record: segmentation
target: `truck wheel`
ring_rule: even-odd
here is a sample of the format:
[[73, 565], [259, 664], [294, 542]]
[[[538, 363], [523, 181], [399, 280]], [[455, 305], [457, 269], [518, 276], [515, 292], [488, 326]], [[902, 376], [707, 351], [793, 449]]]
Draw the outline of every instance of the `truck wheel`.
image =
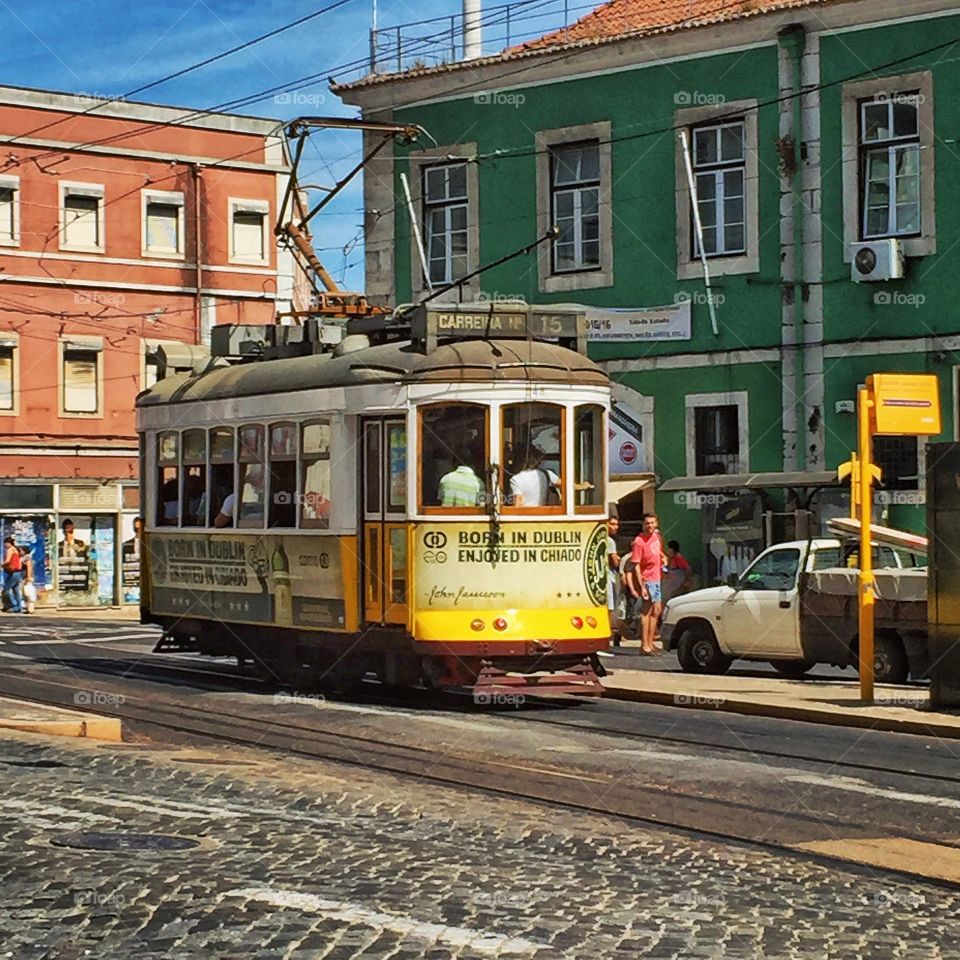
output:
[[797, 680], [803, 679], [806, 675], [815, 665], [814, 661], [802, 660], [782, 660], [780, 661], [770, 661], [771, 664], [778, 673], [787, 678]]
[[906, 654], [902, 642], [898, 636], [882, 633], [878, 633], [875, 638], [874, 651], [874, 668], [876, 681], [882, 683], [901, 684], [907, 681], [909, 673], [909, 668]]
[[703, 624], [694, 624], [684, 630], [679, 640], [677, 648], [678, 660], [682, 669], [687, 673], [719, 675], [726, 673], [732, 662], [732, 658], [722, 653], [711, 628]]

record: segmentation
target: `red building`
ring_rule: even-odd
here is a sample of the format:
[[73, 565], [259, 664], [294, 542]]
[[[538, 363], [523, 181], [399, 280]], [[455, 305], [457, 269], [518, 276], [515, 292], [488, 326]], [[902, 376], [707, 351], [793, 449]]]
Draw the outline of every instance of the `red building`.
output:
[[[293, 258], [277, 248], [273, 229], [290, 172], [281, 123], [252, 117], [198, 114], [185, 109], [124, 102], [107, 103], [80, 96], [0, 86], [0, 532], [32, 545], [41, 604], [98, 605], [137, 601], [137, 552], [132, 523], [139, 512], [134, 397], [157, 376], [158, 362], [165, 359], [169, 367], [191, 366], [215, 323], [272, 323], [277, 313], [296, 306]], [[73, 520], [73, 539], [64, 547], [63, 523]]]

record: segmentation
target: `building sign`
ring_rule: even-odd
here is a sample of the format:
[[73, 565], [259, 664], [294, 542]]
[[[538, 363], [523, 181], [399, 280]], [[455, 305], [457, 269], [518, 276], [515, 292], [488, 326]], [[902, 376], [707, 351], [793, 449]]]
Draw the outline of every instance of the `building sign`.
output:
[[597, 343], [651, 341], [690, 340], [691, 336], [691, 305], [688, 300], [669, 306], [645, 309], [584, 307], [587, 313], [588, 331], [587, 338], [589, 342]]
[[941, 423], [938, 380], [935, 375], [899, 374], [874, 374], [867, 378], [867, 390], [871, 395], [874, 404], [872, 410], [874, 423], [873, 432], [877, 434], [908, 435], [935, 435], [941, 433]]
[[345, 630], [344, 591], [340, 540], [337, 536], [179, 534], [156, 533], [147, 536], [147, 547], [150, 559], [150, 607], [153, 612], [181, 616], [192, 616], [234, 622], [334, 630]]
[[561, 596], [565, 607], [605, 606], [607, 573], [606, 528], [592, 520], [576, 523], [503, 523], [494, 528], [488, 523], [451, 523], [419, 525], [416, 534], [415, 576], [415, 604], [419, 611], [466, 611], [511, 608], [534, 610], [556, 607]]
[[608, 439], [609, 443], [608, 450], [609, 473], [611, 477], [629, 477], [653, 472], [640, 415], [622, 402], [615, 400], [612, 404], [609, 418]]
[[492, 304], [480, 305], [465, 304], [445, 306], [428, 305], [419, 307], [411, 313], [411, 327], [413, 338], [429, 345], [435, 344], [438, 338], [449, 339], [474, 339], [488, 337], [495, 339], [543, 339], [576, 340], [585, 336], [587, 330], [586, 307], [565, 305], [551, 306], [530, 306], [522, 303]]

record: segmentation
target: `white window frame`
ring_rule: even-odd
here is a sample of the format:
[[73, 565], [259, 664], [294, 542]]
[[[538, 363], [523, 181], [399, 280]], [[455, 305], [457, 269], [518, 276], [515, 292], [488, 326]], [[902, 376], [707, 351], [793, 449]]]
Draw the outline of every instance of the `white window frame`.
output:
[[[906, 93], [903, 99], [914, 102], [917, 120], [917, 132], [908, 136], [896, 136], [894, 130], [895, 106], [896, 98], [860, 101], [860, 119], [859, 146], [861, 154], [861, 205], [862, 209], [861, 238], [866, 241], [878, 239], [911, 237], [922, 235], [922, 179], [920, 173], [920, 110], [919, 97]], [[917, 211], [919, 222], [917, 230], [909, 231], [899, 229], [898, 220], [897, 183], [897, 155], [907, 150], [915, 151], [917, 156], [917, 172], [918, 188]], [[871, 157], [885, 153], [889, 167], [887, 179], [888, 190], [887, 223], [884, 230], [873, 234], [869, 233], [869, 187], [868, 170]], [[879, 106], [885, 108], [890, 126], [890, 135], [884, 139], [867, 142], [864, 138], [867, 110]]]
[[[269, 229], [270, 203], [266, 200], [236, 198], [230, 197], [228, 201], [228, 257], [230, 262], [234, 264], [259, 265], [270, 265]], [[234, 215], [238, 212], [262, 214], [262, 242], [263, 258], [238, 257], [234, 248]]]
[[12, 190], [11, 217], [11, 226], [12, 238], [7, 238], [0, 237], [0, 246], [15, 247], [20, 245], [20, 178], [16, 176], [1, 175], [0, 180], [0, 190]]
[[[710, 261], [724, 258], [745, 256], [747, 252], [746, 219], [747, 198], [746, 193], [746, 125], [745, 118], [731, 121], [696, 126], [690, 131], [691, 151], [691, 161], [697, 193], [698, 203], [701, 207], [701, 221], [703, 216], [699, 182], [702, 177], [713, 178], [714, 188], [716, 250], [705, 254]], [[719, 159], [715, 162], [698, 165], [696, 158], [696, 146], [697, 134], [709, 131], [719, 147], [722, 146], [723, 131], [735, 128], [742, 129], [743, 154], [736, 161]], [[744, 218], [739, 223], [743, 228], [743, 248], [728, 249], [726, 245], [726, 229], [728, 225], [725, 212], [726, 200], [726, 173], [740, 172], [744, 190], [740, 198]], [[699, 238], [694, 232], [691, 257], [701, 257]]]
[[[675, 126], [687, 129], [692, 161], [693, 144], [692, 133], [694, 128], [724, 124], [731, 116], [744, 124], [745, 166], [744, 180], [745, 253], [708, 257], [709, 270], [712, 277], [758, 273], [760, 267], [758, 100], [748, 99], [715, 105], [682, 109], [675, 112]], [[675, 178], [677, 257], [677, 280], [704, 279], [704, 269], [693, 238], [692, 203], [682, 141], [677, 136], [675, 151]]]
[[613, 232], [611, 123], [607, 120], [596, 123], [538, 131], [535, 136], [537, 196], [537, 236], [542, 237], [554, 224], [552, 173], [552, 149], [589, 141], [597, 141], [599, 152], [599, 266], [571, 271], [555, 272], [552, 244], [541, 244], [538, 250], [538, 288], [540, 293], [567, 292], [608, 287], [614, 285], [614, 263]]
[[697, 476], [696, 469], [696, 410], [703, 407], [736, 406], [738, 410], [738, 438], [739, 442], [738, 457], [740, 474], [749, 472], [749, 444], [748, 393], [744, 391], [719, 393], [688, 394], [685, 399], [685, 436], [686, 476]]
[[[557, 202], [561, 195], [571, 195], [573, 208], [573, 228], [574, 266], [560, 269], [557, 262], [557, 242], [551, 243], [551, 272], [555, 275], [597, 270], [601, 269], [599, 228], [601, 179], [599, 167], [600, 145], [596, 140], [576, 143], [564, 144], [555, 144], [550, 149], [551, 173], [551, 208], [553, 225], [559, 225], [559, 216], [557, 212]], [[557, 154], [564, 150], [594, 148], [597, 153], [597, 176], [595, 180], [582, 178], [567, 184], [558, 185], [555, 181]], [[598, 237], [597, 242], [597, 258], [595, 262], [587, 262], [583, 256], [583, 247], [586, 242], [583, 235], [584, 231], [583, 197], [588, 193], [595, 193], [597, 202]]]
[[[479, 193], [477, 164], [470, 159], [477, 154], [477, 145], [474, 141], [464, 143], [411, 152], [409, 159], [410, 168], [409, 177], [414, 215], [420, 217], [419, 226], [423, 226], [423, 199], [421, 195], [424, 167], [463, 161], [467, 162], [467, 265], [469, 274], [479, 267]], [[415, 301], [430, 292], [426, 282], [415, 232], [410, 229], [411, 290]], [[451, 290], [448, 294], [438, 298], [438, 302], [452, 302], [477, 299], [480, 291], [480, 277], [474, 277]], [[421, 230], [421, 237], [426, 244], [425, 233]]]
[[[105, 188], [104, 184], [83, 183], [60, 181], [59, 186], [59, 246], [61, 250], [101, 253], [105, 252]], [[66, 199], [71, 196], [77, 196], [98, 199], [97, 216], [97, 233], [98, 243], [94, 245], [69, 243], [66, 238]]]
[[[186, 246], [185, 227], [185, 201], [184, 194], [179, 191], [162, 191], [147, 189], [141, 191], [141, 256], [145, 258], [184, 259]], [[151, 203], [158, 203], [177, 207], [178, 213], [177, 233], [178, 247], [177, 251], [164, 251], [151, 249], [148, 244], [148, 211]]]
[[11, 386], [12, 406], [8, 408], [0, 408], [0, 417], [19, 416], [20, 410], [20, 345], [19, 336], [16, 332], [8, 331], [0, 331], [0, 348], [12, 350], [12, 382]]
[[[104, 373], [103, 338], [87, 336], [65, 334], [58, 342], [58, 374], [59, 416], [63, 418], [78, 419], [102, 419], [104, 415]], [[97, 407], [95, 411], [67, 411], [66, 406], [66, 390], [65, 363], [67, 356], [72, 350], [93, 352], [97, 354]]]
[[[442, 211], [443, 226], [443, 234], [446, 238], [444, 261], [444, 277], [437, 279], [429, 278], [435, 286], [445, 286], [456, 281], [452, 271], [453, 253], [449, 239], [453, 232], [452, 223], [452, 214], [454, 210], [463, 209], [465, 224], [464, 231], [467, 248], [465, 252], [465, 274], [470, 273], [469, 252], [469, 234], [470, 214], [468, 178], [467, 173], [468, 163], [464, 160], [456, 160], [422, 166], [421, 171], [421, 226], [428, 274], [431, 267], [431, 240], [432, 236], [430, 228], [431, 215], [437, 211]], [[449, 197], [449, 178], [445, 178], [445, 188], [447, 196], [441, 200], [432, 200], [428, 198], [425, 187], [431, 170], [442, 169], [449, 169], [454, 167], [463, 167], [464, 192], [462, 196]]]
[[921, 234], [898, 238], [904, 255], [911, 258], [937, 253], [936, 220], [936, 196], [933, 75], [929, 70], [915, 73], [884, 77], [844, 84], [842, 90], [842, 157], [844, 261], [850, 263], [864, 231], [865, 222], [862, 209], [864, 192], [861, 168], [861, 109], [864, 101], [890, 99], [901, 91], [917, 93], [919, 100], [920, 182]]

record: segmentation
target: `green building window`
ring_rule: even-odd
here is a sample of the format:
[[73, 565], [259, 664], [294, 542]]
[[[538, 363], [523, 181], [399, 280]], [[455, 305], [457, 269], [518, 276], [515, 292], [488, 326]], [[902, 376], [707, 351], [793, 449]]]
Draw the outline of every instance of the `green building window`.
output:
[[882, 99], [860, 102], [860, 143], [862, 182], [862, 239], [919, 235], [921, 231], [920, 164], [920, 103], [918, 93], [887, 95]]
[[429, 278], [432, 285], [450, 284], [468, 274], [468, 231], [467, 168], [465, 163], [427, 166], [423, 171], [422, 191], [424, 212], [424, 229]]
[[[703, 249], [708, 258], [746, 254], [746, 211], [745, 196], [746, 174], [746, 147], [745, 122], [738, 121], [696, 128], [692, 131], [693, 163], [698, 207], [703, 235]], [[700, 257], [700, 244], [695, 230], [691, 230], [694, 257]]]
[[873, 458], [876, 465], [880, 467], [882, 488], [886, 490], [915, 491], [920, 489], [920, 473], [918, 441], [916, 437], [898, 436], [876, 436], [873, 440]]
[[734, 403], [716, 406], [700, 406], [695, 408], [695, 462], [697, 475], [730, 475], [740, 472], [740, 442], [739, 409]]
[[600, 265], [600, 153], [598, 140], [560, 146], [551, 149], [551, 207], [554, 223], [561, 231], [553, 247], [553, 268], [555, 273], [598, 269]]

